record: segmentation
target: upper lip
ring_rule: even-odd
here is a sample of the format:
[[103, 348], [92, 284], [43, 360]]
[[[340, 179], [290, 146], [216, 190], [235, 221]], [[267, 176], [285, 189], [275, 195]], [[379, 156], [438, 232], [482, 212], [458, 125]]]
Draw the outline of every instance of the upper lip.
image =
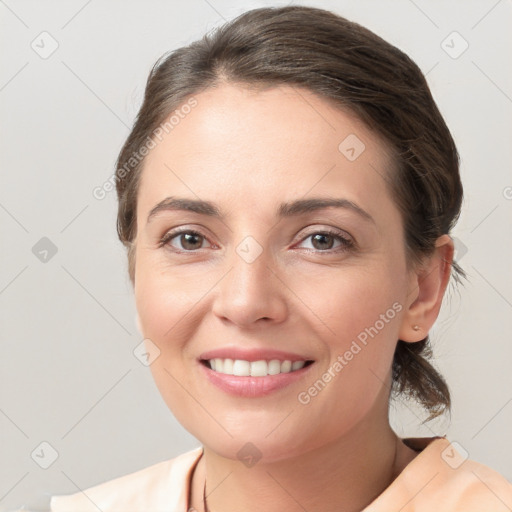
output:
[[297, 361], [311, 361], [311, 358], [299, 354], [272, 349], [260, 349], [256, 348], [252, 349], [244, 349], [237, 347], [222, 347], [224, 348], [215, 349], [207, 351], [201, 354], [199, 358], [201, 360], [209, 360], [218, 358], [223, 359], [244, 360], [252, 362], [252, 361], [265, 360], [278, 360], [282, 361], [289, 360], [292, 362]]

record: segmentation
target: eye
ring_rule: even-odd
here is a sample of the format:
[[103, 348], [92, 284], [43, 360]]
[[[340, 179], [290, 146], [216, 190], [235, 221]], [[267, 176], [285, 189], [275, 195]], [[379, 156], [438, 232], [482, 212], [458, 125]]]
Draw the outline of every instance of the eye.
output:
[[[345, 234], [341, 232], [333, 230], [325, 230], [312, 233], [302, 240], [305, 240], [311, 239], [311, 247], [305, 247], [308, 249], [312, 248], [313, 249], [322, 252], [339, 252], [348, 250], [353, 248], [355, 244], [354, 241]], [[336, 241], [339, 244], [332, 250]]]
[[[321, 252], [333, 253], [345, 251], [354, 248], [355, 244], [351, 238], [343, 232], [335, 230], [323, 230], [321, 231], [313, 232], [303, 239], [303, 242], [311, 238], [311, 247], [306, 247], [306, 249], [312, 249]], [[165, 234], [159, 242], [159, 247], [167, 246], [177, 252], [192, 252], [205, 247], [203, 243], [208, 242], [207, 238], [198, 231], [190, 230], [175, 230]]]
[[[199, 232], [192, 230], [183, 230], [179, 231], [172, 231], [165, 234], [159, 242], [159, 247], [168, 246], [178, 251], [176, 252], [192, 252], [203, 247], [203, 243], [208, 240]], [[175, 239], [177, 239], [178, 248], [171, 242]]]

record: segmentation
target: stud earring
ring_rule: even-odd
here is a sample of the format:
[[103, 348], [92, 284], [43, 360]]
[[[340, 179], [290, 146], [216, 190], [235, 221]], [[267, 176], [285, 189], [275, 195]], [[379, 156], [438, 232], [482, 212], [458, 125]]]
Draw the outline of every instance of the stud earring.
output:
[[414, 325], [413, 328], [414, 331], [419, 331], [421, 329], [420, 326], [416, 325]]

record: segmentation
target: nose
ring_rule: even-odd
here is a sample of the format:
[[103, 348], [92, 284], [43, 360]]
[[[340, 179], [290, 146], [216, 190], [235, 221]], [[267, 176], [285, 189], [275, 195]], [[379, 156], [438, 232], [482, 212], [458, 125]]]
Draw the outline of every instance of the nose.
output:
[[217, 284], [213, 307], [213, 311], [216, 316], [241, 328], [248, 329], [258, 327], [263, 323], [280, 323], [286, 318], [287, 312], [286, 292], [287, 288], [279, 277], [268, 251], [264, 249], [254, 260], [245, 257], [243, 252], [234, 251], [230, 258], [228, 274]]

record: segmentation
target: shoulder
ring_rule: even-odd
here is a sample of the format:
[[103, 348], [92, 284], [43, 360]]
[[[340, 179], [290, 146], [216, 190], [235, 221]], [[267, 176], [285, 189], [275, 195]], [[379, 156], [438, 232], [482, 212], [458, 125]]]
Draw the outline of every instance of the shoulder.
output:
[[435, 478], [438, 482], [435, 487], [439, 502], [446, 503], [448, 499], [452, 504], [453, 510], [464, 510], [468, 512], [485, 510], [489, 512], [510, 512], [512, 508], [512, 484], [502, 475], [493, 469], [487, 466], [469, 458], [468, 455], [460, 445], [445, 440], [445, 444], [441, 446], [440, 454], [442, 461], [439, 471]]
[[367, 512], [381, 512], [377, 506], [391, 499], [395, 505], [401, 504], [403, 512], [430, 512], [436, 508], [444, 511], [485, 512], [510, 512], [512, 508], [512, 484], [502, 475], [489, 467], [470, 459], [462, 446], [456, 442], [450, 442], [445, 436], [432, 438], [415, 438], [410, 441], [424, 448], [402, 472], [382, 496], [382, 501], [376, 500], [376, 508], [369, 507]]
[[111, 480], [70, 495], [52, 496], [50, 504], [50, 512], [85, 512], [102, 510], [104, 512], [126, 512], [148, 510], [155, 512], [172, 510], [177, 512], [181, 510], [185, 511], [190, 477], [192, 470], [202, 454], [204, 448], [200, 447], [169, 460], [158, 463], [138, 471]]

